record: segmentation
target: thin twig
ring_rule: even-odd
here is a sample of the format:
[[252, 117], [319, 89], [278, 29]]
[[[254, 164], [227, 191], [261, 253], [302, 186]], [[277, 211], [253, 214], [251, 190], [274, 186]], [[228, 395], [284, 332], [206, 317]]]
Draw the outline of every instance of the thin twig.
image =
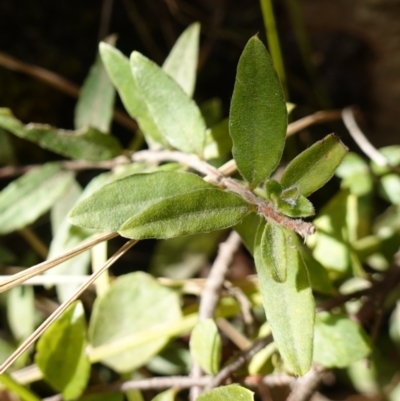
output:
[[89, 240], [67, 252], [60, 256], [50, 260], [45, 261], [32, 267], [20, 272], [13, 275], [8, 279], [3, 281], [0, 285], [0, 293], [5, 291], [18, 285], [24, 282], [30, 278], [42, 273], [47, 270], [61, 263], [74, 257], [91, 248], [97, 244], [111, 239], [119, 235], [116, 233], [103, 233]]
[[[203, 321], [214, 316], [215, 310], [218, 304], [220, 292], [224, 282], [226, 273], [235, 253], [241, 244], [240, 236], [233, 230], [226, 241], [220, 244], [218, 254], [211, 268], [201, 296], [199, 308], [199, 321]], [[191, 377], [198, 378], [202, 376], [202, 372], [198, 364], [194, 360], [191, 370]], [[190, 393], [190, 399], [194, 401], [201, 394], [201, 388], [197, 386], [192, 386]]]
[[219, 300], [220, 291], [223, 286], [228, 268], [233, 259], [234, 255], [238, 249], [241, 243], [240, 237], [236, 231], [232, 231], [227, 240], [219, 245], [219, 252], [211, 268], [201, 297], [199, 309], [199, 320], [201, 321], [213, 317]]
[[[86, 281], [90, 276], [88, 275], [75, 275], [71, 276], [67, 275], [38, 275], [31, 278], [22, 283], [22, 285], [43, 286], [52, 285], [69, 284], [73, 283], [75, 284], [79, 284]], [[0, 275], [0, 285], [5, 281], [11, 277], [8, 275]]]
[[272, 341], [272, 337], [270, 334], [269, 336], [263, 337], [254, 341], [252, 347], [245, 351], [238, 354], [231, 363], [222, 369], [206, 386], [205, 390], [208, 390], [218, 386], [232, 375], [236, 371], [239, 369], [246, 363], [256, 354]]
[[104, 39], [107, 35], [109, 31], [110, 22], [112, 13], [113, 1], [114, 0], [103, 0], [102, 6], [101, 9], [101, 14], [99, 31], [98, 40], [100, 41]]
[[36, 234], [31, 228], [27, 227], [26, 227], [19, 230], [20, 235], [24, 238], [36, 253], [44, 259], [46, 259], [48, 254], [48, 248], [45, 244]]
[[61, 304], [59, 308], [38, 327], [18, 348], [0, 367], [0, 374], [4, 373], [8, 367], [26, 351], [58, 317], [62, 315], [69, 307], [89, 286], [93, 284], [98, 277], [113, 264], [133, 246], [137, 243], [137, 240], [130, 240], [123, 245], [107, 262], [102, 268], [93, 273], [89, 280], [79, 287], [69, 299]]
[[[90, 387], [85, 391], [84, 395], [118, 392], [124, 392], [137, 389], [140, 390], [160, 390], [168, 388], [176, 388], [180, 389], [189, 388], [195, 385], [206, 385], [210, 379], [210, 376], [205, 376], [198, 379], [194, 379], [190, 377], [182, 376], [172, 376], [170, 377], [159, 377], [137, 380], [125, 381], [127, 382], [99, 385]], [[43, 399], [43, 401], [63, 401], [62, 393], [57, 395], [49, 397]]]
[[[30, 76], [53, 87], [75, 99], [79, 98], [80, 87], [61, 76], [43, 68], [23, 62], [3, 52], [0, 52], [0, 65], [8, 69], [20, 72]], [[130, 130], [136, 131], [138, 127], [135, 121], [123, 112], [119, 110], [115, 110], [113, 115], [116, 122]]]
[[287, 401], [308, 401], [316, 390], [322, 380], [323, 376], [327, 369], [319, 365], [315, 364], [304, 376], [297, 379], [294, 385], [291, 393], [287, 399]]
[[390, 165], [389, 161], [371, 144], [359, 127], [355, 119], [353, 109], [351, 108], [347, 108], [342, 111], [342, 118], [345, 125], [353, 139], [364, 153], [379, 166], [390, 167], [398, 172], [400, 170]]

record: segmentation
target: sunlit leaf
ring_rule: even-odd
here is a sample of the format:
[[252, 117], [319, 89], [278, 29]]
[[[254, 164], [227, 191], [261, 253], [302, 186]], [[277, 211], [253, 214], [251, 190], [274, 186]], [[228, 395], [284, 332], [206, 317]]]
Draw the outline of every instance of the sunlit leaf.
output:
[[[73, 183], [68, 189], [64, 195], [54, 206], [51, 211], [53, 234], [53, 238], [50, 244], [48, 259], [59, 256], [82, 243], [86, 239], [94, 233], [93, 230], [73, 226], [68, 222], [67, 217], [68, 213], [75, 204], [81, 195], [82, 191], [80, 187], [77, 183]], [[48, 275], [83, 275], [87, 273], [90, 260], [90, 251], [87, 251], [54, 267], [43, 274]], [[58, 299], [62, 302], [68, 299], [81, 284], [82, 283], [64, 283], [56, 286]]]
[[50, 208], [66, 190], [73, 180], [73, 174], [70, 172], [63, 172], [57, 163], [49, 163], [34, 169], [12, 182], [0, 192], [0, 234], [5, 234], [24, 227], [32, 223], [39, 217], [49, 210]]
[[286, 282], [287, 272], [287, 239], [284, 230], [277, 224], [269, 221], [265, 226], [261, 239], [261, 255], [264, 260], [263, 266], [267, 268], [269, 273], [274, 280], [281, 283]]
[[314, 347], [314, 360], [326, 367], [334, 368], [332, 367], [341, 368], [346, 367], [359, 360], [367, 357], [371, 351], [370, 342], [361, 326], [351, 320], [345, 315], [339, 314], [337, 315], [325, 312], [317, 315], [315, 324]]
[[[123, 339], [161, 324], [176, 321], [181, 317], [180, 302], [177, 292], [171, 289], [165, 288], [149, 275], [140, 272], [123, 275], [116, 280], [109, 291], [102, 297], [96, 299], [89, 330], [91, 345], [96, 347], [106, 344], [110, 347]], [[161, 337], [146, 344], [131, 348], [113, 356], [105, 359], [102, 362], [119, 372], [127, 372], [135, 369], [145, 364], [166, 345], [169, 337]]]
[[88, 127], [75, 131], [70, 131], [59, 129], [43, 124], [33, 124], [23, 125], [20, 121], [16, 119], [8, 109], [0, 109], [0, 126], [17, 136], [35, 143], [41, 147], [70, 158], [77, 159], [82, 159], [92, 161], [97, 161], [108, 160], [121, 154], [122, 150], [121, 146], [116, 138], [110, 135], [106, 135], [94, 128]]
[[[79, 98], [75, 110], [75, 122], [74, 120], [75, 129], [80, 129], [89, 126], [96, 128], [105, 133], [109, 132], [110, 125], [112, 118], [115, 95], [115, 90], [104, 68], [100, 55], [98, 54], [95, 61], [90, 70], [81, 88]], [[107, 42], [114, 46], [116, 40], [116, 36], [108, 37]]]
[[140, 96], [140, 94], [132, 75], [129, 59], [112, 46], [103, 42], [99, 46], [100, 54], [105, 68], [111, 80], [116, 88], [126, 110], [132, 118], [136, 119], [148, 143], [152, 147], [157, 148], [165, 146], [166, 142], [159, 130], [150, 116], [147, 108]]
[[279, 80], [269, 56], [263, 44], [256, 36], [248, 41], [239, 61], [234, 90], [232, 97], [230, 112], [230, 132], [233, 142], [233, 153], [239, 171], [244, 178], [254, 187], [269, 177], [277, 166], [281, 158], [284, 146], [287, 126], [287, 113], [285, 100]]
[[14, 338], [18, 341], [24, 340], [34, 331], [35, 325], [35, 297], [33, 287], [29, 286], [18, 286], [11, 289], [7, 292], [7, 301], [6, 305], [7, 309], [7, 320]]
[[157, 396], [152, 399], [152, 401], [174, 401], [177, 391], [177, 390], [173, 388], [168, 390], [167, 390], [158, 394]]
[[222, 191], [218, 189], [201, 189], [196, 191], [170, 197], [152, 205], [142, 212], [137, 214], [125, 222], [118, 231], [124, 237], [139, 239], [152, 238], [172, 238], [177, 236], [194, 234], [227, 228], [236, 224], [249, 212], [249, 205], [241, 198], [233, 194]]
[[254, 251], [255, 262], [264, 306], [268, 322], [271, 328], [274, 339], [285, 362], [292, 371], [299, 375], [304, 375], [310, 368], [313, 350], [314, 312], [315, 307], [306, 267], [297, 248], [297, 244], [293, 234], [287, 233], [287, 238], [293, 243], [286, 247], [287, 267], [287, 277], [285, 282], [279, 283], [271, 277], [270, 268], [266, 266], [262, 253], [262, 236], [266, 223], [261, 223], [257, 233]]
[[208, 319], [198, 323], [192, 331], [190, 341], [190, 350], [194, 359], [207, 374], [216, 374], [219, 370], [221, 358], [222, 342], [216, 325], [213, 319]]
[[283, 187], [297, 187], [302, 195], [307, 197], [325, 184], [334, 174], [336, 169], [340, 164], [348, 150], [336, 135], [330, 134], [320, 141], [317, 142], [297, 156], [296, 158], [292, 160], [285, 170], [280, 181]]
[[183, 32], [176, 42], [165, 61], [162, 67], [164, 71], [174, 79], [182, 88], [189, 97], [192, 97], [194, 91], [196, 79], [196, 74], [198, 59], [199, 46], [200, 24], [198, 23], [193, 23]]
[[232, 384], [230, 385], [217, 387], [201, 395], [197, 398], [197, 401], [224, 401], [231, 400], [250, 401], [254, 401], [254, 393], [247, 389], [236, 384]]
[[135, 174], [114, 182], [105, 186], [86, 199], [79, 203], [70, 213], [69, 218], [72, 224], [89, 228], [94, 228], [106, 231], [118, 231], [122, 224], [132, 217], [147, 209], [152, 205], [163, 200], [165, 201], [171, 197], [205, 188], [213, 188], [213, 186], [205, 182], [198, 176], [194, 174], [171, 171], [163, 171], [146, 174]]
[[71, 400], [77, 398], [83, 391], [86, 387], [89, 378], [90, 368], [90, 363], [86, 354], [86, 348], [87, 344], [86, 335], [86, 324], [84, 311], [81, 301], [76, 301], [64, 314], [53, 323], [41, 337], [37, 345], [37, 351], [35, 360], [47, 382], [54, 388], [62, 393], [65, 400]]
[[134, 51], [131, 56], [131, 69], [134, 80], [142, 101], [146, 106], [150, 116], [164, 138], [174, 147], [182, 151], [189, 153], [194, 153], [202, 157], [205, 143], [205, 136], [206, 126], [200, 111], [196, 104], [187, 95], [177, 83], [159, 67], [154, 63], [139, 53]]

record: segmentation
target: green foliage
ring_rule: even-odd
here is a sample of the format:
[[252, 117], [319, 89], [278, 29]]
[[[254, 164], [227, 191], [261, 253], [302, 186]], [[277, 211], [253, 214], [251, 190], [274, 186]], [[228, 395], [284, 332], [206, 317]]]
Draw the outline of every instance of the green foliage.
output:
[[287, 114], [286, 105], [279, 81], [265, 47], [257, 37], [253, 37], [248, 42], [239, 61], [234, 90], [232, 97], [230, 113], [230, 132], [233, 142], [233, 147], [232, 151], [239, 170], [245, 180], [249, 182], [250, 186], [255, 187], [268, 178], [277, 166], [281, 158], [285, 141], [287, 122]]
[[221, 401], [233, 399], [241, 400], [246, 401], [254, 401], [253, 393], [245, 388], [237, 385], [229, 385], [227, 386], [222, 386], [218, 388], [208, 391], [196, 399], [199, 401]]
[[36, 362], [44, 377], [56, 390], [61, 391], [65, 400], [71, 400], [76, 398], [82, 393], [86, 386], [89, 378], [90, 368], [90, 364], [85, 350], [87, 343], [86, 323], [82, 304], [78, 300], [58, 319], [51, 326], [41, 338], [37, 345], [37, 352], [35, 358]]
[[[72, 160], [48, 163], [30, 170], [0, 191], [0, 234], [7, 235], [43, 220], [52, 231], [48, 259], [66, 255], [56, 267], [42, 278], [67, 281], [56, 286], [58, 300], [70, 304], [79, 285], [71, 279], [88, 274], [94, 235], [107, 231], [134, 240], [157, 239], [149, 273], [141, 272], [138, 254], [127, 255], [123, 274], [115, 280], [104, 274], [105, 289], [97, 292], [95, 301], [85, 296], [86, 316], [80, 301], [75, 302], [43, 333], [34, 356], [41, 376], [66, 400], [79, 398], [87, 387], [91, 368], [96, 381], [140, 380], [142, 374], [174, 375], [188, 373], [191, 359], [197, 362], [206, 374], [216, 376], [229, 361], [232, 341], [245, 350], [255, 338], [243, 329], [253, 312], [258, 338], [272, 333], [273, 341], [252, 358], [247, 369], [249, 375], [279, 373], [302, 375], [308, 372], [313, 361], [326, 367], [352, 369], [371, 352], [370, 340], [363, 328], [346, 315], [359, 313], [360, 304], [337, 300], [342, 309], [316, 313], [316, 306], [337, 294], [343, 295], [354, 281], [376, 285], [392, 263], [400, 238], [400, 182], [397, 167], [400, 163], [399, 146], [380, 150], [389, 162], [385, 167], [370, 163], [351, 153], [333, 133], [311, 146], [289, 162], [282, 175], [278, 169], [283, 154], [287, 129], [287, 107], [281, 85], [267, 51], [257, 36], [248, 41], [239, 60], [229, 117], [224, 116], [219, 98], [198, 106], [193, 99], [199, 50], [200, 25], [196, 22], [184, 31], [161, 67], [135, 50], [128, 59], [109, 43], [100, 43], [99, 54], [82, 88], [75, 112], [75, 132], [37, 124], [22, 125], [7, 109], [0, 109], [0, 128]], [[203, 277], [214, 260], [212, 273], [223, 264], [229, 264], [235, 250], [228, 247], [233, 235], [219, 248], [231, 228], [237, 231], [254, 261], [258, 281], [246, 277], [251, 270], [248, 254], [239, 249], [229, 281], [214, 291], [219, 298], [212, 317], [204, 319], [197, 297], [207, 297], [204, 281], [192, 278], [198, 274]], [[7, 298], [7, 327], [15, 342], [24, 341], [43, 318], [35, 309], [35, 293], [31, 287], [12, 289]], [[144, 137], [148, 150], [134, 152], [123, 148], [110, 132], [115, 88], [128, 114], [139, 124], [132, 140]], [[254, 400], [252, 392], [236, 384], [214, 388], [198, 397], [199, 401], [216, 401], [229, 399]], [[335, 173], [341, 180], [341, 189], [320, 209], [313, 221], [301, 221], [317, 213], [307, 197], [327, 183]], [[392, 312], [391, 341], [399, 345], [399, 306], [394, 295], [379, 307]], [[375, 181], [381, 197], [392, 205], [377, 220], [373, 214], [372, 199]], [[24, 259], [1, 246], [0, 263], [24, 266], [31, 254]], [[121, 392], [86, 395], [81, 400], [121, 400]], [[157, 394], [153, 400], [174, 400], [180, 385]], [[109, 172], [75, 178], [80, 169], [110, 168]], [[0, 356], [6, 357], [14, 347], [2, 338]], [[125, 394], [131, 400], [144, 400], [140, 390]], [[43, 248], [33, 233], [30, 242], [36, 251]], [[30, 356], [18, 360], [14, 366], [24, 366]], [[224, 325], [214, 321], [220, 317], [232, 319]], [[3, 385], [21, 391], [6, 378]], [[37, 396], [28, 392], [20, 397], [33, 400]], [[15, 157], [6, 149], [7, 161]], [[45, 269], [47, 261], [38, 266]]]
[[207, 319], [198, 323], [191, 333], [190, 346], [191, 353], [194, 359], [207, 374], [216, 374], [219, 370], [221, 358], [222, 342], [215, 322], [211, 319]]
[[10, 132], [19, 137], [30, 141], [36, 143], [43, 148], [54, 152], [61, 155], [75, 159], [82, 159], [90, 161], [97, 161], [108, 160], [121, 154], [122, 150], [121, 146], [116, 138], [112, 136], [105, 135], [97, 129], [92, 127], [85, 127], [76, 131], [68, 131], [54, 128], [50, 126], [42, 124], [29, 124], [25, 126], [13, 116], [9, 110], [4, 108], [0, 110], [0, 126]]
[[[164, 323], [171, 323], [181, 318], [181, 313], [179, 297], [176, 291], [162, 287], [150, 276], [144, 273], [136, 272], [124, 276], [118, 279], [109, 291], [102, 297], [96, 300], [89, 328], [89, 336], [90, 342], [95, 348], [106, 345], [110, 349], [136, 333], [144, 331]], [[119, 372], [128, 372], [145, 364], [165, 346], [169, 339], [167, 336], [137, 347], [115, 353], [113, 357], [102, 357], [102, 362]]]

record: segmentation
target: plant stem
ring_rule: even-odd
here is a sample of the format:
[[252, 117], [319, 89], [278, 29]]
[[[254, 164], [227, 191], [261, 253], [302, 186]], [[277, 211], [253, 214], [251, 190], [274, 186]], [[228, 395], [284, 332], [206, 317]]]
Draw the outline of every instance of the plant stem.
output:
[[289, 99], [287, 87], [287, 83], [282, 54], [280, 45], [279, 40], [278, 31], [277, 33], [275, 18], [273, 9], [272, 0], [260, 0], [261, 7], [267, 38], [269, 50], [276, 70], [280, 80], [284, 93], [286, 100]]

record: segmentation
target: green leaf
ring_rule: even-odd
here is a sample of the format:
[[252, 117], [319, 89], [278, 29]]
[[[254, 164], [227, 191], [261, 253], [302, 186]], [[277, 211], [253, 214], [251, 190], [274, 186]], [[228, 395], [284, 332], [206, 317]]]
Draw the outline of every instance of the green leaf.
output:
[[[281, 197], [277, 199], [277, 207], [282, 214], [295, 218], [300, 217], [306, 217], [311, 216], [315, 214], [314, 208], [312, 204], [307, 198], [302, 195], [300, 195], [296, 200], [288, 198]], [[285, 193], [283, 191], [282, 195]]]
[[32, 124], [24, 125], [11, 114], [10, 110], [2, 108], [0, 111], [0, 126], [17, 136], [35, 143], [41, 147], [47, 149], [63, 156], [75, 159], [82, 159], [90, 161], [97, 161], [108, 160], [121, 154], [122, 150], [121, 146], [114, 136], [106, 135], [94, 128], [88, 127], [75, 131], [70, 131], [58, 129], [44, 124]]
[[34, 292], [32, 286], [18, 286], [11, 289], [7, 292], [7, 301], [6, 305], [7, 309], [7, 319], [12, 333], [14, 337], [18, 342], [26, 339], [35, 329], [35, 304], [34, 306], [35, 298]]
[[205, 136], [206, 126], [200, 111], [196, 104], [186, 95], [178, 84], [157, 65], [139, 53], [134, 51], [131, 56], [131, 69], [136, 86], [139, 90], [140, 96], [147, 108], [150, 116], [164, 138], [174, 147], [186, 153], [194, 153], [202, 157], [205, 143]]
[[[96, 128], [105, 133], [109, 132], [111, 122], [113, 113], [113, 108], [115, 97], [115, 90], [104, 68], [100, 55], [98, 54], [94, 63], [89, 72], [83, 84], [75, 110], [75, 119], [74, 121], [75, 129], [80, 129], [89, 126]], [[108, 43], [114, 45], [116, 40], [116, 36], [108, 37]]]
[[340, 164], [349, 149], [342, 143], [338, 137], [333, 134], [330, 134], [320, 141], [317, 142], [297, 156], [287, 167], [282, 176], [281, 181], [282, 186], [287, 188], [293, 186], [297, 187], [301, 194], [307, 197], [325, 184], [334, 174], [336, 169]]
[[90, 368], [90, 363], [86, 354], [86, 348], [87, 344], [86, 335], [86, 324], [84, 310], [81, 302], [77, 301], [68, 308], [66, 312], [53, 323], [42, 336], [38, 342], [35, 360], [41, 371], [44, 377], [49, 384], [58, 391], [62, 392], [63, 399], [70, 400], [77, 398], [83, 391], [86, 387], [89, 378]]
[[153, 148], [165, 147], [166, 142], [162, 135], [149, 114], [147, 107], [140, 96], [139, 90], [132, 75], [129, 60], [118, 50], [106, 43], [102, 42], [99, 46], [100, 54], [105, 68], [110, 78], [117, 90], [124, 106], [129, 115], [136, 119], [145, 136], [147, 143]]
[[5, 234], [22, 228], [32, 223], [39, 217], [49, 210], [50, 208], [65, 191], [72, 182], [74, 175], [70, 172], [63, 172], [57, 163], [49, 163], [34, 169], [12, 182], [0, 192], [0, 234]]
[[99, 229], [106, 231], [118, 231], [122, 224], [132, 217], [147, 209], [154, 204], [171, 197], [205, 188], [213, 188], [213, 185], [207, 183], [195, 174], [171, 171], [164, 171], [146, 174], [135, 174], [109, 184], [97, 191], [91, 196], [79, 203], [70, 213], [69, 218], [71, 223], [83, 227]]
[[173, 388], [168, 390], [167, 390], [158, 394], [157, 396], [152, 399], [152, 401], [174, 401], [177, 391], [177, 390]]
[[236, 224], [249, 212], [249, 205], [242, 199], [234, 194], [225, 192], [218, 189], [201, 189], [199, 190], [171, 197], [154, 204], [125, 222], [118, 231], [120, 235], [129, 238], [141, 239], [152, 238], [172, 238], [177, 236], [194, 234], [227, 228]]
[[314, 360], [326, 367], [333, 368], [344, 368], [359, 360], [367, 357], [371, 351], [370, 342], [362, 327], [351, 320], [345, 315], [339, 314], [335, 314], [324, 312], [317, 315], [316, 319], [314, 341]]
[[313, 350], [314, 312], [315, 307], [306, 267], [297, 248], [297, 240], [294, 233], [286, 233], [287, 239], [294, 244], [286, 246], [287, 268], [287, 277], [285, 283], [279, 283], [272, 278], [269, 272], [269, 267], [265, 265], [262, 249], [262, 235], [266, 224], [262, 222], [257, 232], [255, 243], [254, 255], [265, 312], [275, 341], [284, 361], [295, 374], [304, 375], [310, 368]]
[[197, 401], [226, 401], [231, 400], [250, 401], [254, 401], [254, 393], [247, 389], [236, 384], [233, 384], [225, 386], [221, 386], [204, 393], [197, 398]]
[[268, 222], [264, 228], [261, 239], [261, 256], [263, 259], [263, 264], [267, 269], [272, 278], [277, 282], [282, 283], [286, 281], [287, 273], [287, 239], [284, 230], [277, 224], [273, 222]]
[[9, 133], [2, 129], [0, 129], [0, 165], [4, 165], [5, 166], [9, 164], [11, 164], [15, 162], [15, 154], [12, 142]]
[[198, 60], [199, 46], [200, 24], [196, 22], [190, 25], [181, 35], [176, 42], [165, 61], [162, 68], [169, 75], [178, 83], [189, 97], [192, 97], [194, 91], [196, 79], [196, 73]]
[[206, 130], [206, 143], [204, 151], [204, 158], [207, 160], [219, 158], [226, 158], [230, 154], [232, 146], [232, 140], [229, 134], [229, 119], [225, 119]]
[[[47, 259], [52, 259], [65, 253], [80, 244], [94, 233], [92, 230], [79, 227], [73, 226], [68, 222], [67, 217], [68, 213], [82, 195], [82, 191], [79, 185], [75, 181], [64, 195], [53, 207], [51, 212], [53, 233], [53, 238], [50, 244], [49, 253]], [[90, 260], [90, 251], [86, 251], [58, 265], [44, 273], [46, 275], [83, 275], [87, 273]], [[82, 283], [64, 283], [56, 286], [58, 299], [62, 302], [67, 300]], [[54, 215], [57, 215], [58, 222], [55, 221]]]
[[170, 376], [173, 375], [188, 375], [190, 371], [192, 360], [191, 356], [189, 351], [184, 343], [177, 342], [173, 342], [159, 354], [155, 356], [146, 364], [146, 368], [158, 375]]
[[[113, 343], [117, 344], [126, 338], [164, 323], [178, 321], [181, 317], [180, 302], [178, 294], [174, 290], [161, 286], [153, 277], [141, 272], [137, 272], [122, 276], [116, 280], [109, 291], [102, 297], [96, 299], [89, 329], [89, 336], [92, 346], [96, 347], [106, 344], [111, 348]], [[168, 337], [162, 337], [112, 356], [101, 361], [120, 373], [133, 370], [145, 364], [165, 346], [169, 339]]]
[[249, 182], [253, 188], [270, 176], [277, 166], [281, 158], [284, 146], [287, 126], [287, 113], [285, 100], [279, 80], [267, 51], [261, 41], [256, 37], [252, 37], [248, 42], [239, 61], [230, 111], [230, 132], [233, 142], [233, 155], [239, 171], [245, 180]]
[[214, 375], [219, 371], [221, 358], [222, 346], [222, 342], [216, 325], [213, 319], [206, 319], [206, 320], [199, 322], [192, 331], [190, 341], [190, 350], [193, 357], [204, 371], [209, 374]]

